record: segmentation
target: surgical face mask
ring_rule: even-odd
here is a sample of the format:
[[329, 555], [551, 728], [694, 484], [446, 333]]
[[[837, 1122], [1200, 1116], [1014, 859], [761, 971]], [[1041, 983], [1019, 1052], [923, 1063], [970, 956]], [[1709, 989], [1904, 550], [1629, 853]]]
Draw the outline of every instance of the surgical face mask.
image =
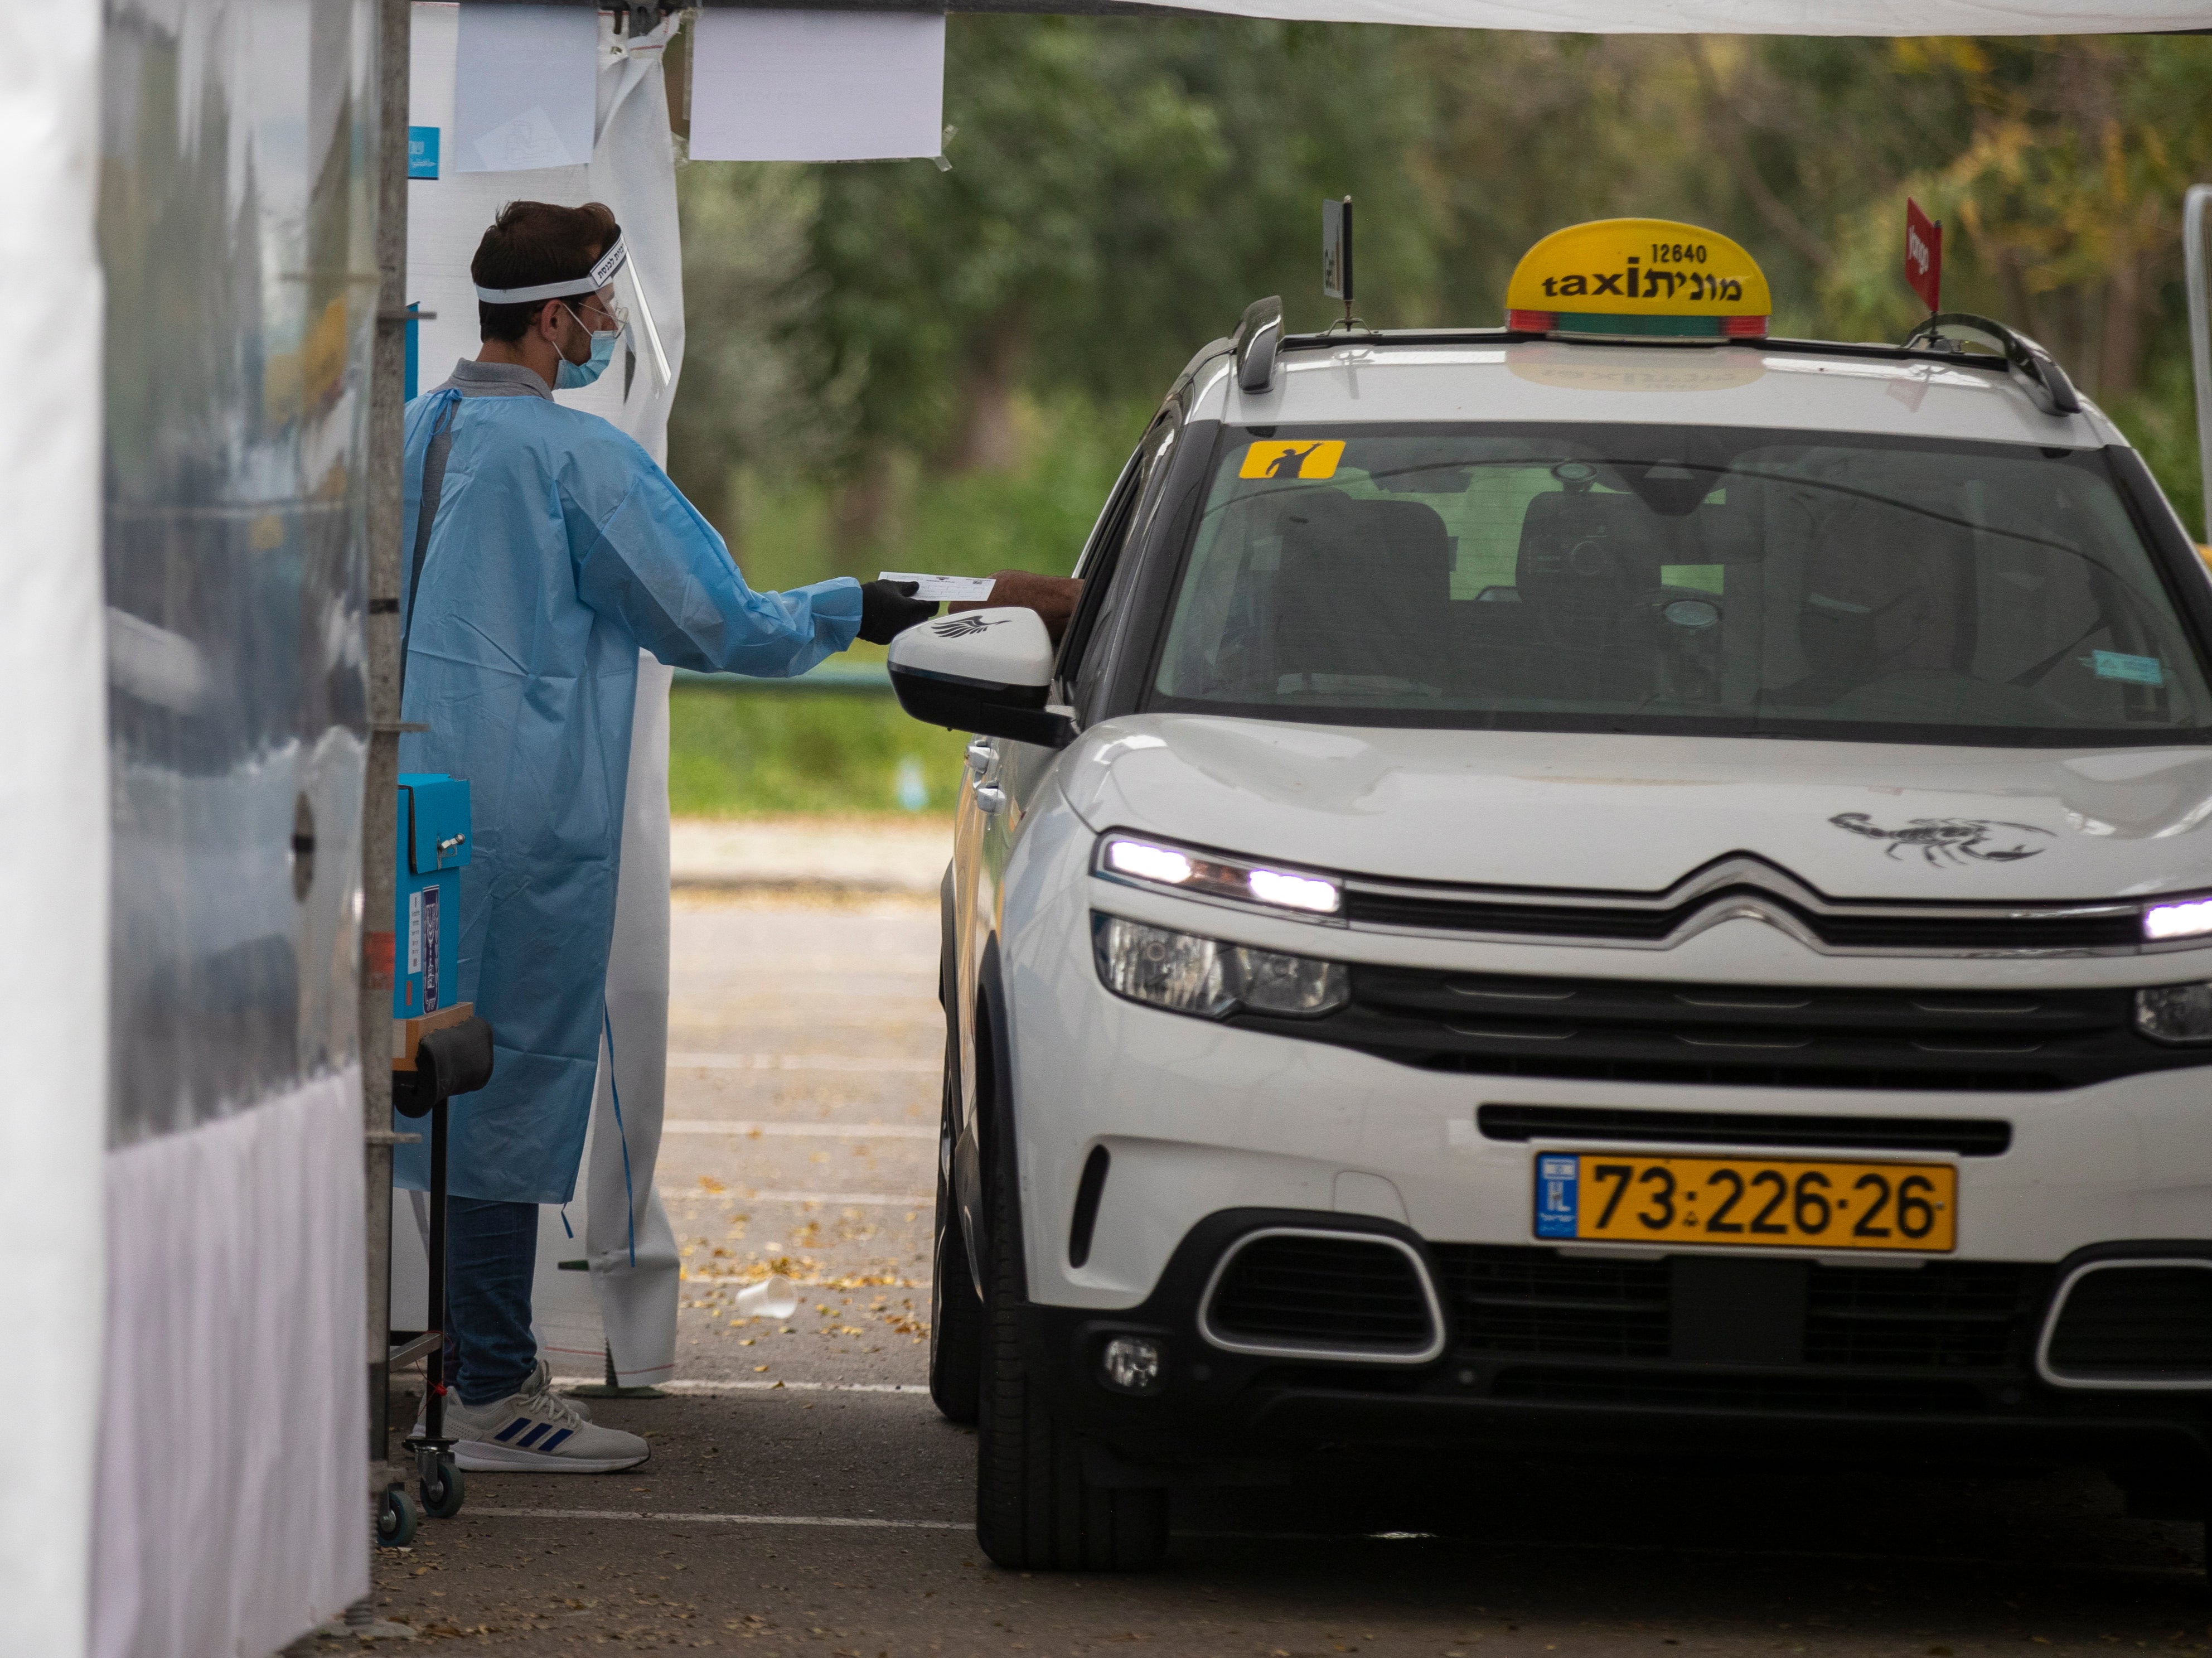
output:
[[[578, 389], [593, 384], [611, 363], [615, 345], [620, 336], [620, 329], [591, 333], [591, 354], [585, 362], [574, 363], [562, 357], [556, 369], [556, 389]], [[582, 319], [572, 309], [571, 313], [581, 326]]]

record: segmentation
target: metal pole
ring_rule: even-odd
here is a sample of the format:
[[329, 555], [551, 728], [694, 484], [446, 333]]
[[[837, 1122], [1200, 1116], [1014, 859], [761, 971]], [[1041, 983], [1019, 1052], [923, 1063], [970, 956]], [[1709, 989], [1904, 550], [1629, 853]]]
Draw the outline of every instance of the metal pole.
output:
[[2208, 275], [2204, 218], [2208, 202], [2212, 202], [2212, 184], [2191, 185], [2185, 197], [2184, 235], [2185, 281], [2190, 322], [2205, 542], [2212, 545], [2212, 301], [2208, 301]]
[[378, 59], [376, 259], [380, 277], [370, 388], [367, 519], [367, 653], [370, 729], [362, 835], [364, 950], [359, 1014], [367, 1169], [368, 1339], [372, 1487], [380, 1488], [388, 1453], [389, 1285], [392, 1175], [390, 1054], [394, 940], [397, 774], [399, 734], [400, 546], [404, 507], [403, 434], [407, 240], [407, 143], [410, 63], [410, 0], [380, 0]]
[[449, 1122], [447, 1101], [440, 1100], [430, 1111], [431, 1157], [428, 1253], [428, 1291], [426, 1298], [426, 1334], [434, 1333], [440, 1339], [425, 1354], [424, 1421], [426, 1439], [441, 1442], [445, 1437], [445, 1393], [449, 1382], [444, 1369], [445, 1333], [447, 1327], [447, 1195]]

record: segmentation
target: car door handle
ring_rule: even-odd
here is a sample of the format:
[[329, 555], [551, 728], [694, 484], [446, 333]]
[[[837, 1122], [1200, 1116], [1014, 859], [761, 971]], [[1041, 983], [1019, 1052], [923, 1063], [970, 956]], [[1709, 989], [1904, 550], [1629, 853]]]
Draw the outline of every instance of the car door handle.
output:
[[1007, 804], [1007, 797], [1004, 789], [996, 785], [978, 785], [975, 791], [975, 799], [979, 809], [985, 813], [994, 815], [1003, 811]]
[[987, 740], [979, 738], [969, 743], [965, 751], [965, 762], [971, 774], [979, 778], [988, 771], [996, 756], [995, 751]]

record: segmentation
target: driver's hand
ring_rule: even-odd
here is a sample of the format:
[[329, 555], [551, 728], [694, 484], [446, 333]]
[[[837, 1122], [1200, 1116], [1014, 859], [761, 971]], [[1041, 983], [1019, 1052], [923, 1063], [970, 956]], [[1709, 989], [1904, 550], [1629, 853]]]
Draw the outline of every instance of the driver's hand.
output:
[[951, 612], [1006, 606], [1030, 608], [1037, 612], [1055, 643], [1060, 640], [1081, 593], [1083, 583], [1078, 579], [1054, 577], [1026, 571], [1003, 570], [995, 574], [994, 589], [987, 600], [952, 603], [946, 607]]

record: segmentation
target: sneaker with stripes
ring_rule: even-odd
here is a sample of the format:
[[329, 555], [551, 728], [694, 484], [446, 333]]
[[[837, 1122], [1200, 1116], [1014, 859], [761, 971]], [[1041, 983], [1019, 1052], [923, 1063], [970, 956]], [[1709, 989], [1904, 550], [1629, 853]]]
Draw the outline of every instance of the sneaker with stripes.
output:
[[648, 1443], [641, 1436], [594, 1424], [571, 1401], [554, 1392], [547, 1366], [541, 1359], [523, 1388], [507, 1399], [472, 1408], [450, 1397], [446, 1414], [447, 1431], [457, 1440], [454, 1455], [462, 1470], [557, 1473], [608, 1473], [632, 1467], [647, 1459]]

